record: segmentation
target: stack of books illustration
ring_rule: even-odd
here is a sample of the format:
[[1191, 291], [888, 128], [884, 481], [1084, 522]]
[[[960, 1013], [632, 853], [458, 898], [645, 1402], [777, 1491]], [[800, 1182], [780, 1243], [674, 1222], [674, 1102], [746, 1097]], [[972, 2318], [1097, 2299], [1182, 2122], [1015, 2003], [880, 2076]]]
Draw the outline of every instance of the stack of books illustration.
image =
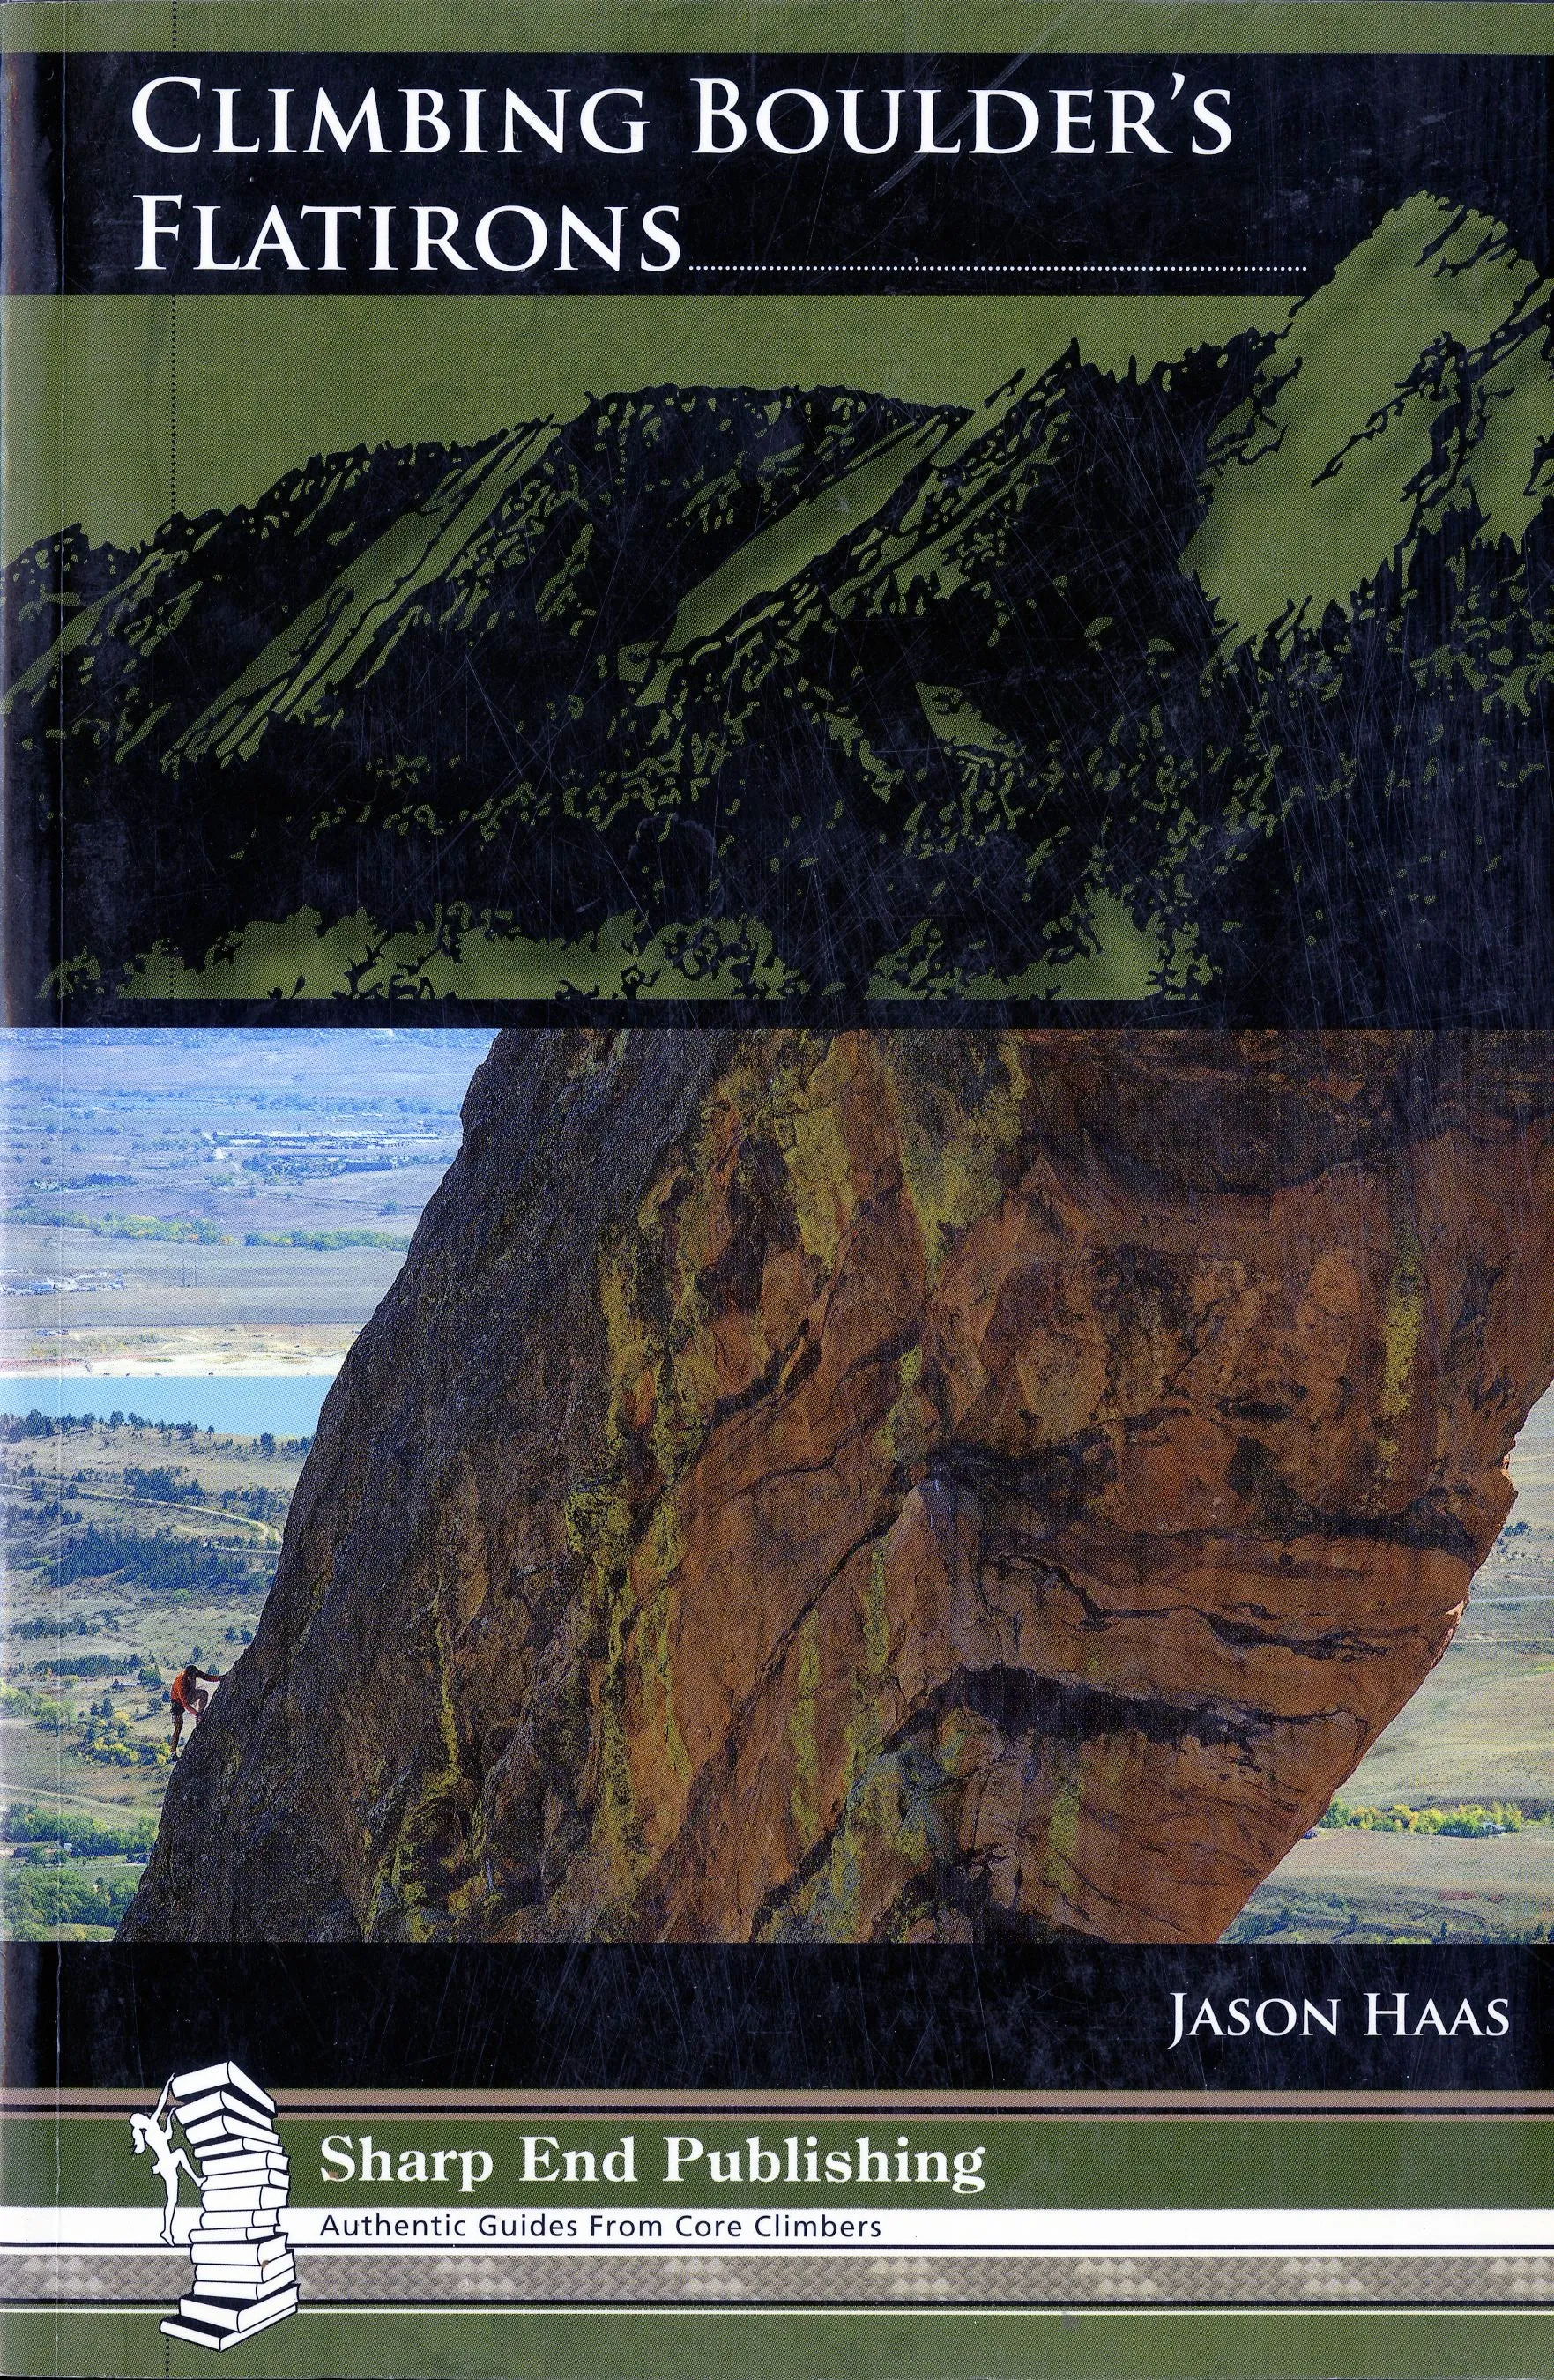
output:
[[171, 2102], [200, 2169], [200, 2214], [188, 2241], [194, 2266], [194, 2289], [159, 2326], [164, 2334], [223, 2350], [286, 2317], [297, 2305], [296, 2266], [281, 2216], [288, 2196], [289, 2165], [273, 2125], [274, 2102], [237, 2066], [225, 2062], [173, 2078]]

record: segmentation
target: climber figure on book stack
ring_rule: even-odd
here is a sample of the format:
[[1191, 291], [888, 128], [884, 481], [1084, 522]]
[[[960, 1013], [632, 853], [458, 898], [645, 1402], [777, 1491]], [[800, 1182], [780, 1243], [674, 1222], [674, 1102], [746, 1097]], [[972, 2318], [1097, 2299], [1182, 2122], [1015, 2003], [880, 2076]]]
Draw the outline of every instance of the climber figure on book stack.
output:
[[171, 1747], [173, 1756], [177, 1757], [181, 1734], [186, 1714], [196, 1726], [211, 1700], [204, 1685], [220, 1682], [224, 1673], [207, 1673], [198, 1670], [192, 1658], [176, 1677], [170, 1689], [173, 1721]]
[[164, 2188], [165, 2203], [162, 2237], [165, 2245], [175, 2244], [174, 2226], [179, 2200], [180, 2175], [185, 2175], [198, 2187], [199, 2180], [183, 2148], [174, 2144], [168, 2113], [173, 2089], [172, 2079], [164, 2085], [152, 2117], [137, 2111], [129, 2118], [136, 2155], [150, 2150], [155, 2170]]
[[[193, 2265], [193, 2287], [160, 2326], [164, 2334], [221, 2351], [286, 2317], [297, 2303], [297, 2273], [285, 2218], [289, 2191], [289, 2163], [275, 2128], [275, 2103], [240, 2068], [227, 2060], [169, 2079], [152, 2118], [137, 2113], [131, 2120], [137, 2154], [149, 2145], [168, 2202], [162, 2237], [171, 2245], [180, 2172], [197, 2181], [201, 2204], [187, 2240]], [[174, 2120], [181, 2130], [194, 2161], [171, 2144]]]

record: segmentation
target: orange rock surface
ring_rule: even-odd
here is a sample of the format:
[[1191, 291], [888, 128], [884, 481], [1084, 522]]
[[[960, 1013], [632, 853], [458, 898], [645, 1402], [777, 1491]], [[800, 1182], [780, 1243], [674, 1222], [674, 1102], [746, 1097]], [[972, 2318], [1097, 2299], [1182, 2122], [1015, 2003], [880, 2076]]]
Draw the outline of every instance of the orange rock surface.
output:
[[1547, 1037], [1109, 1032], [505, 1034], [470, 1090], [465, 1148], [326, 1407], [260, 1633], [179, 1767], [127, 1937], [956, 1939], [1068, 1933], [1142, 1942], [1215, 1939], [1440, 1657], [1512, 1498], [1503, 1458], [1554, 1366], [1554, 1057]]

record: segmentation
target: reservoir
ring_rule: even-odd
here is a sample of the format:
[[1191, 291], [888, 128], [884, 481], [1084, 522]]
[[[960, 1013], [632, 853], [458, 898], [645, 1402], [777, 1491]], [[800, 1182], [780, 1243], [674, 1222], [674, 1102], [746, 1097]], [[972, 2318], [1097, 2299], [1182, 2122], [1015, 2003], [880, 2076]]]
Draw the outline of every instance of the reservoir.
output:
[[34, 1410], [56, 1418], [65, 1414], [107, 1418], [112, 1413], [135, 1414], [154, 1424], [191, 1423], [227, 1435], [300, 1437], [314, 1432], [322, 1404], [334, 1381], [327, 1376], [112, 1376], [30, 1372], [0, 1374], [0, 1414], [23, 1415]]

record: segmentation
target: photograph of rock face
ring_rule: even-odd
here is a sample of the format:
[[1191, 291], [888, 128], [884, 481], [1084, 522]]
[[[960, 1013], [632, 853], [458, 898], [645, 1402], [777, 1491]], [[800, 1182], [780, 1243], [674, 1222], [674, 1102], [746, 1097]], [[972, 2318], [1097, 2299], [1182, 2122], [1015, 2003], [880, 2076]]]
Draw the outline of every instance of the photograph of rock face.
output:
[[464, 1143], [324, 1406], [261, 1623], [171, 1776], [156, 1849], [119, 1934], [122, 1940], [1214, 1941], [1309, 1828], [1447, 1649], [1513, 1497], [1505, 1458], [1554, 1372], [1554, 1048], [1544, 1035], [574, 1029], [503, 1033], [467, 1092]]
[[1489, 215], [1427, 189], [1391, 209], [1293, 307], [1264, 298], [1231, 335], [1113, 325], [1104, 361], [1069, 337], [954, 403], [828, 382], [800, 351], [780, 382], [601, 382], [577, 410], [518, 419], [485, 436], [307, 454], [257, 500], [171, 517], [133, 550], [74, 527], [28, 545], [6, 573], [6, 760], [13, 807], [9, 1013], [15, 1021], [143, 1022], [146, 1003], [741, 999], [832, 1024], [863, 1021], [868, 1002], [1114, 1001], [1224, 1025], [1548, 1025], [1554, 948], [1547, 787], [1550, 716], [1550, 282]]

